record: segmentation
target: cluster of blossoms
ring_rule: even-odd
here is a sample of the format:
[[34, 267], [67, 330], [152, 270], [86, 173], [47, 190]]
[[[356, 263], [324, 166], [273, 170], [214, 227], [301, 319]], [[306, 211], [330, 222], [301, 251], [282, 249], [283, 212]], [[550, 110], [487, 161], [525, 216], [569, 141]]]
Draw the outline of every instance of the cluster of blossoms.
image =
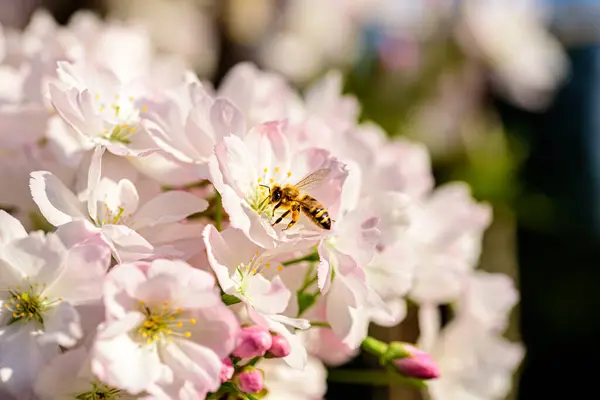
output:
[[[418, 379], [431, 379], [430, 392], [434, 398], [496, 398], [509, 390], [511, 374], [522, 358], [522, 348], [501, 338], [507, 317], [518, 296], [508, 276], [475, 271], [483, 232], [492, 219], [489, 207], [473, 200], [465, 184], [454, 183], [435, 189], [426, 148], [406, 140], [389, 140], [375, 124], [357, 124], [359, 108], [355, 99], [341, 94], [341, 76], [331, 72], [301, 97], [279, 77], [245, 63], [234, 67], [217, 90], [175, 63], [166, 62], [146, 44], [144, 33], [126, 25], [106, 24], [88, 14], [77, 14], [67, 27], [60, 27], [46, 14], [38, 13], [24, 32], [4, 32], [0, 42], [0, 128], [2, 175], [0, 226], [0, 397], [8, 399], [75, 399], [324, 398], [326, 367], [342, 364], [365, 348], [398, 374]], [[392, 327], [404, 320], [408, 301], [418, 307], [421, 336], [417, 348], [405, 343], [384, 344], [366, 336], [370, 323]], [[442, 329], [438, 308], [452, 303], [456, 317]], [[299, 195], [285, 185], [301, 186]]]

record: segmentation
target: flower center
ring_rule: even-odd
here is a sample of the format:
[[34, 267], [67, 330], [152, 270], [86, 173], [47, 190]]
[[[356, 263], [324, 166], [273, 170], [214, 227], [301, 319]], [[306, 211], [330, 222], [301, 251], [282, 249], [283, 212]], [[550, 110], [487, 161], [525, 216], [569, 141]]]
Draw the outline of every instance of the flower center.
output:
[[41, 296], [46, 285], [28, 283], [27, 289], [22, 290], [20, 286], [12, 287], [8, 287], [9, 298], [4, 304], [4, 308], [11, 313], [11, 318], [8, 325], [21, 321], [28, 322], [32, 320], [36, 321], [43, 326], [43, 317], [44, 313], [61, 301], [61, 297], [55, 300], [49, 300], [47, 296]]
[[178, 309], [174, 310], [170, 308], [168, 302], [163, 303], [163, 307], [155, 306], [151, 308], [144, 303], [140, 301], [140, 310], [146, 317], [144, 321], [137, 327], [137, 334], [149, 345], [161, 340], [171, 341], [172, 337], [183, 337], [188, 338], [192, 336], [191, 332], [184, 329], [184, 324], [195, 325], [197, 321], [193, 318], [182, 318], [183, 309]]
[[75, 399], [80, 400], [115, 400], [119, 399], [124, 392], [122, 390], [113, 388], [105, 384], [101, 383], [92, 383], [92, 389], [87, 392], [81, 393], [75, 396]]
[[[236, 291], [246, 298], [245, 293], [248, 288], [248, 278], [249, 278], [258, 274], [263, 275], [266, 269], [270, 269], [272, 264], [268, 263], [263, 264], [259, 257], [259, 253], [257, 251], [252, 259], [247, 262], [249, 263], [240, 263], [237, 268], [235, 275], [231, 278], [236, 284]], [[282, 271], [284, 268], [281, 264], [277, 268], [278, 271]]]
[[94, 98], [96, 108], [106, 119], [114, 123], [111, 128], [106, 129], [102, 132], [101, 136], [112, 142], [127, 144], [131, 144], [131, 138], [136, 131], [136, 128], [139, 122], [139, 118], [140, 110], [135, 106], [135, 97], [130, 97], [124, 98], [119, 95], [115, 96], [113, 101], [106, 106], [101, 97], [98, 93]]
[[269, 204], [268, 200], [270, 193], [270, 188], [275, 184], [288, 179], [292, 176], [292, 172], [282, 173], [280, 168], [276, 168], [271, 172], [268, 168], [264, 168], [261, 176], [257, 178], [257, 183], [251, 193], [247, 196], [247, 200], [251, 208], [261, 214], [267, 212], [267, 214], [272, 211], [274, 204]]
[[113, 212], [105, 203], [105, 217], [101, 221], [101, 225], [107, 224], [116, 225], [126, 225], [130, 227], [134, 224], [134, 222], [128, 223], [128, 219], [131, 217], [131, 213], [124, 214], [125, 209], [122, 207], [117, 208], [116, 212]]

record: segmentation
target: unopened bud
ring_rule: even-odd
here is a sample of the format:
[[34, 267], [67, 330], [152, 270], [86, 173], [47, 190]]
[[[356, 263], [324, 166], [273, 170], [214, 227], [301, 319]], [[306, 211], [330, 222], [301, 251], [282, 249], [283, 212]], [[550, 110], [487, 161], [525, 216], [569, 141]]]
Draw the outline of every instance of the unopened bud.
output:
[[289, 341], [282, 335], [274, 334], [276, 335], [272, 335], [272, 344], [267, 354], [266, 358], [280, 358], [288, 356], [290, 354], [291, 350]]
[[241, 372], [236, 376], [237, 384], [240, 390], [245, 393], [259, 393], [263, 389], [264, 385], [264, 378], [263, 373], [261, 370], [251, 367], [247, 367]]
[[245, 327], [241, 331], [237, 346], [233, 352], [233, 356], [241, 358], [250, 358], [264, 356], [267, 350], [271, 347], [272, 343], [271, 335], [268, 330], [257, 325]]
[[222, 364], [223, 363], [220, 375], [220, 379], [222, 383], [228, 381], [232, 378], [235, 371], [235, 368], [230, 358], [228, 357], [227, 357], [222, 360]]
[[404, 349], [408, 354], [408, 356], [393, 360], [393, 364], [399, 372], [409, 377], [425, 380], [438, 378], [440, 374], [439, 368], [431, 356], [431, 355], [408, 344], [404, 344]]

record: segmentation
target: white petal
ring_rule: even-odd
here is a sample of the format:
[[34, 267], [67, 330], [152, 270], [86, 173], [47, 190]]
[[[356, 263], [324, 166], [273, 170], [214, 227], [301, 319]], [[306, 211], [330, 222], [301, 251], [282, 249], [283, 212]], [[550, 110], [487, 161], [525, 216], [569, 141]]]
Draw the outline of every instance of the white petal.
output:
[[203, 236], [209, 262], [223, 291], [227, 292], [235, 287], [235, 285], [231, 278], [236, 272], [238, 264], [242, 261], [232, 251], [221, 235], [213, 225], [207, 225], [203, 232]]
[[157, 352], [155, 346], [145, 346], [133, 341], [127, 333], [105, 339], [105, 330], [112, 330], [111, 323], [100, 329], [100, 330], [92, 352], [92, 359], [91, 364], [93, 373], [101, 380], [109, 385], [125, 389], [132, 394], [138, 394], [148, 389], [159, 381], [165, 371]]
[[198, 344], [185, 340], [178, 341], [161, 346], [160, 354], [165, 364], [169, 366], [177, 377], [192, 382], [200, 388], [209, 391], [215, 391], [220, 385], [220, 373], [222, 365], [220, 358], [211, 350]]
[[151, 256], [153, 253], [153, 246], [145, 239], [132, 229], [122, 225], [102, 225], [102, 232], [110, 239], [114, 246], [117, 253], [115, 256], [119, 258], [121, 262], [132, 262]]
[[19, 220], [15, 218], [3, 210], [0, 210], [0, 244], [4, 244], [14, 240], [20, 239], [26, 237], [27, 233], [22, 225]]
[[56, 298], [60, 297], [69, 302], [75, 305], [92, 300], [99, 300], [102, 292], [103, 279], [110, 265], [111, 257], [111, 252], [106, 244], [82, 244], [74, 247], [69, 250], [65, 257], [63, 270], [59, 278], [50, 286], [43, 293], [50, 298]]
[[98, 218], [98, 213], [97, 209], [98, 205], [96, 199], [93, 195], [94, 191], [99, 185], [102, 171], [102, 157], [106, 148], [102, 146], [96, 146], [93, 153], [88, 172], [87, 192], [88, 196], [87, 208], [90, 216], [95, 220]]
[[191, 193], [184, 191], [175, 191], [175, 190], [160, 194], [143, 205], [133, 217], [132, 221], [135, 225], [136, 229], [148, 226], [152, 226], [158, 224], [181, 221], [190, 215], [203, 211], [209, 206], [207, 201]]
[[44, 333], [38, 337], [40, 344], [46, 344], [55, 343], [64, 347], [71, 347], [75, 345], [77, 341], [82, 338], [83, 334], [78, 313], [72, 305], [67, 302], [61, 302], [60, 304], [44, 315]]
[[36, 171], [31, 173], [30, 186], [33, 199], [46, 219], [54, 226], [58, 226], [76, 219], [86, 219], [83, 206], [72, 192], [55, 176], [51, 173], [46, 171]]

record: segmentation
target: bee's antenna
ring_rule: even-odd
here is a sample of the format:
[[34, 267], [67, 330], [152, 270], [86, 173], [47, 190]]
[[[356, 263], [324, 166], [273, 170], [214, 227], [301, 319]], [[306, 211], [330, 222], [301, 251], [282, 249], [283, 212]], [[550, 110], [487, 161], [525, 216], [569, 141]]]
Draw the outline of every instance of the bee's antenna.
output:
[[269, 189], [269, 194], [271, 191], [271, 190], [270, 186], [262, 184], [259, 184], [259, 186], [264, 187], [268, 189]]

